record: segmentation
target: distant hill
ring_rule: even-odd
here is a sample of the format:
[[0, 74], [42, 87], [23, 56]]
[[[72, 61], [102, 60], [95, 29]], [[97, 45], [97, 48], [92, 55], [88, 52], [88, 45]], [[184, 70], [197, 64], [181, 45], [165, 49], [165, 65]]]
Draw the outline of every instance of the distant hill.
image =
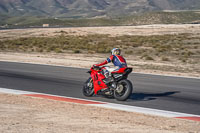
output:
[[0, 15], [0, 29], [3, 28], [19, 28], [38, 27], [42, 27], [43, 24], [49, 24], [50, 27], [78, 27], [85, 26], [83, 27], [94, 26], [116, 26], [135, 25], [139, 25], [160, 24], [200, 24], [200, 11], [195, 11], [167, 12], [159, 11], [155, 12], [149, 12], [134, 14], [136, 15], [118, 17], [114, 18], [80, 18], [76, 19], [62, 18], [53, 18], [49, 17], [49, 18], [45, 17], [31, 16], [29, 17], [25, 16], [21, 16], [11, 17], [4, 15]]
[[48, 17], [69, 18], [81, 18], [102, 17], [113, 17], [133, 15], [136, 13], [147, 12], [151, 11], [174, 10], [200, 10], [200, 0], [0, 0], [0, 14], [3, 14], [5, 16], [44, 16]]

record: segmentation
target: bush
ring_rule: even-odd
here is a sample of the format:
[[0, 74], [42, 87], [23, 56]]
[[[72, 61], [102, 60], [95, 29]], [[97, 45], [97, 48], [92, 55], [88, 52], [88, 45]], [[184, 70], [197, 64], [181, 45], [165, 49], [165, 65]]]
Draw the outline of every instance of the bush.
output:
[[185, 63], [187, 60], [187, 58], [180, 58], [181, 61]]
[[162, 57], [162, 61], [170, 61], [169, 58], [165, 57]]
[[153, 57], [149, 56], [146, 56], [145, 59], [148, 60], [154, 60]]
[[142, 60], [144, 58], [146, 60], [154, 60], [153, 57], [150, 56], [146, 54], [145, 54], [141, 56]]
[[132, 47], [138, 47], [143, 45], [138, 43], [134, 43], [133, 42]]
[[105, 47], [106, 46], [97, 48], [96, 52], [99, 53], [109, 53], [110, 51], [110, 49]]
[[81, 53], [81, 51], [79, 50], [73, 50], [74, 53]]
[[129, 55], [133, 54], [133, 51], [131, 50], [127, 50], [129, 51], [125, 51], [125, 54], [129, 54]]
[[57, 48], [53, 51], [57, 53], [62, 53], [62, 50], [59, 48]]

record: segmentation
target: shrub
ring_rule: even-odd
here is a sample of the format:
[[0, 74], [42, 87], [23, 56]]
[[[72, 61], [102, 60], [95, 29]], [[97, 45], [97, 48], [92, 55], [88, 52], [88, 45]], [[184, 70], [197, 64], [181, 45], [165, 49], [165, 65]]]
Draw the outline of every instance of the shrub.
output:
[[169, 58], [165, 57], [162, 57], [162, 61], [170, 61]]
[[55, 50], [54, 48], [54, 52], [58, 53], [62, 53], [62, 50], [60, 48], [56, 48]]
[[44, 50], [43, 49], [39, 49], [39, 52], [44, 52]]
[[127, 50], [129, 51], [125, 51], [125, 54], [129, 54], [129, 55], [133, 54], [133, 51], [131, 50]]
[[143, 45], [138, 43], [134, 43], [133, 42], [132, 47], [138, 47]]
[[100, 48], [97, 48], [96, 52], [99, 53], [106, 53], [106, 50], [102, 47], [98, 47]]
[[141, 56], [142, 60], [144, 58], [146, 60], [154, 60], [153, 57], [150, 56], [146, 54], [145, 54]]
[[81, 51], [76, 49], [77, 50], [73, 50], [74, 53], [81, 53]]
[[185, 63], [187, 60], [186, 58], [180, 58], [181, 61]]
[[153, 57], [149, 56], [146, 56], [145, 59], [148, 60], [154, 60]]

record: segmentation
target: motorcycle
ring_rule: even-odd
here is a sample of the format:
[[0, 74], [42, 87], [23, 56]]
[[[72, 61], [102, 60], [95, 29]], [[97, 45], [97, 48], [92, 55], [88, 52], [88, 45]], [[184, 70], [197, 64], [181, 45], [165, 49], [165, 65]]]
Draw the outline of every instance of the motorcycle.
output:
[[[111, 76], [108, 77], [110, 78], [106, 78], [104, 74], [104, 70], [106, 69], [106, 66], [98, 67], [100, 66], [94, 66], [87, 72], [91, 75], [90, 76], [86, 82], [84, 84], [82, 91], [85, 96], [90, 97], [94, 95], [103, 95], [109, 97], [113, 97], [118, 100], [120, 101], [124, 101], [127, 100], [130, 95], [131, 95], [133, 87], [132, 88], [132, 83], [127, 79], [129, 74], [132, 72], [132, 68], [128, 68], [120, 69], [121, 71], [117, 73], [113, 72], [111, 72]], [[109, 79], [109, 83], [108, 81]]]

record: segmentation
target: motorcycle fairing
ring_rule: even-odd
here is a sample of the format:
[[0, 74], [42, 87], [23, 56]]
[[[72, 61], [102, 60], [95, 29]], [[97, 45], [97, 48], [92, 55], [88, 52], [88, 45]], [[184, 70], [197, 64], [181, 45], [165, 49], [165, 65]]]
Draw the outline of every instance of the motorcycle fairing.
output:
[[91, 73], [91, 77], [93, 80], [94, 88], [94, 92], [96, 95], [99, 90], [109, 88], [107, 86], [103, 81], [104, 78], [105, 80], [105, 76], [97, 71], [92, 71]]
[[112, 74], [117, 73], [124, 73], [124, 71], [128, 68], [124, 67], [126, 68], [120, 68], [119, 70], [111, 72]]

